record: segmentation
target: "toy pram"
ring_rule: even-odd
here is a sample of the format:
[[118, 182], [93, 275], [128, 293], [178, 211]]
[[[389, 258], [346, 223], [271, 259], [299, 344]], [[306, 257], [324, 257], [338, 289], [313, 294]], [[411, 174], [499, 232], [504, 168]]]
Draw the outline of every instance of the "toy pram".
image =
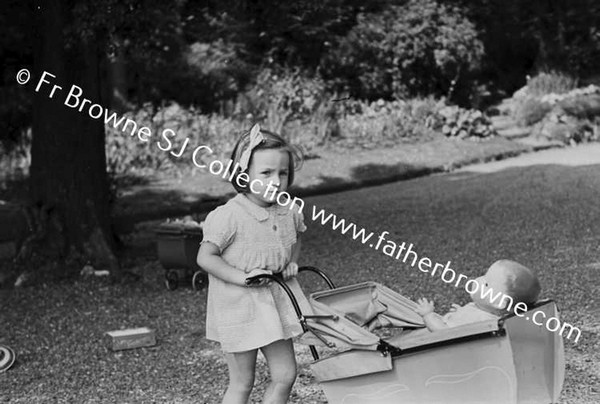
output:
[[199, 247], [203, 237], [202, 229], [200, 225], [195, 223], [191, 223], [171, 222], [173, 223], [164, 223], [156, 228], [158, 257], [160, 262], [165, 270], [165, 285], [170, 290], [175, 290], [178, 286], [181, 279], [190, 278], [193, 289], [199, 289], [206, 285], [208, 281], [208, 274], [198, 266], [196, 262]]
[[310, 347], [315, 360], [311, 365], [312, 372], [320, 383], [330, 403], [358, 404], [381, 403], [545, 403], [556, 403], [563, 385], [565, 364], [562, 336], [532, 322], [529, 318], [534, 311], [542, 311], [546, 317], [558, 317], [558, 309], [553, 301], [540, 301], [521, 317], [508, 315], [498, 320], [475, 323], [432, 333], [424, 329], [421, 317], [414, 312], [415, 303], [382, 285], [370, 282], [336, 288], [326, 275], [315, 268], [305, 266], [299, 270], [318, 272], [332, 289], [314, 293], [309, 297], [314, 314], [303, 315], [293, 295], [285, 283], [277, 276], [261, 275], [250, 279], [249, 284], [265, 278], [275, 281], [287, 292], [305, 332], [300, 342], [345, 349], [320, 360], [314, 346]]

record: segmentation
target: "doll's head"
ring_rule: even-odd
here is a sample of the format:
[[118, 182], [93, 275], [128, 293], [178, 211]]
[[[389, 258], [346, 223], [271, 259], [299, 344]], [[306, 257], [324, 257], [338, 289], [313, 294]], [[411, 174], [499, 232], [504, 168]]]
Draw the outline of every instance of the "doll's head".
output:
[[231, 156], [232, 184], [238, 193], [247, 193], [262, 199], [267, 203], [272, 203], [272, 198], [267, 197], [277, 192], [283, 192], [294, 183], [294, 172], [299, 169], [302, 164], [302, 152], [298, 147], [290, 145], [283, 137], [266, 130], [262, 130], [257, 123], [251, 130], [244, 133], [237, 142]]
[[509, 260], [499, 260], [490, 266], [485, 275], [476, 279], [480, 286], [475, 292], [471, 293], [471, 297], [478, 307], [484, 310], [495, 313], [500, 313], [509, 307], [509, 303], [511, 307], [520, 302], [524, 303], [528, 305], [535, 302], [539, 295], [541, 289], [539, 281], [535, 273], [528, 268], [516, 262]]

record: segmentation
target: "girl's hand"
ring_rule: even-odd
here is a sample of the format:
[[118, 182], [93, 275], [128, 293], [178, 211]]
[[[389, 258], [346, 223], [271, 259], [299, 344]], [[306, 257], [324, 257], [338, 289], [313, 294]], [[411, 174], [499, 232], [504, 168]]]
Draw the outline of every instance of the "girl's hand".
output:
[[285, 280], [287, 280], [293, 277], [296, 277], [298, 273], [298, 264], [295, 262], [290, 262], [282, 272], [283, 278]]
[[245, 283], [245, 281], [249, 278], [259, 275], [272, 275], [273, 271], [256, 268], [249, 271], [245, 271], [246, 273], [246, 278], [244, 279], [244, 285], [253, 287], [256, 286], [262, 286], [267, 284], [271, 280], [267, 279], [262, 279], [257, 283], [253, 283], [249, 285]]
[[458, 309], [462, 307], [461, 306], [455, 303], [452, 303], [449, 312], [454, 312], [458, 310]]
[[433, 302], [423, 298], [419, 298], [417, 302], [417, 307], [415, 310], [417, 313], [423, 317], [433, 312], [434, 310], [434, 304]]

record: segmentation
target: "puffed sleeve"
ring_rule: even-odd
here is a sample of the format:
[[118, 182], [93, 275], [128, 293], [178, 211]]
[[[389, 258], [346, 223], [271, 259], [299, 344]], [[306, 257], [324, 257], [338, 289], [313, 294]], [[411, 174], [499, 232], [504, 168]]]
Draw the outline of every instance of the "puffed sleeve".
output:
[[303, 214], [299, 205], [295, 204], [294, 208], [290, 210], [293, 212], [294, 223], [296, 231], [300, 233], [304, 232], [307, 228], [304, 222], [304, 218]]
[[225, 206], [220, 206], [208, 214], [203, 225], [203, 242], [210, 242], [217, 246], [221, 252], [231, 244], [235, 236], [236, 230], [236, 225], [234, 216], [232, 211]]

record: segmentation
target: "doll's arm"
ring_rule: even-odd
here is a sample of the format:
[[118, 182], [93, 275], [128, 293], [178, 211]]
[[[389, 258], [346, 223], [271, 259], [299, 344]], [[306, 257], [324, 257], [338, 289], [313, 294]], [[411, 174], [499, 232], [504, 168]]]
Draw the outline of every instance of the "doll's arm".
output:
[[422, 317], [427, 328], [431, 331], [436, 331], [448, 328], [450, 327], [445, 323], [440, 315], [432, 312]]
[[436, 331], [448, 328], [448, 325], [444, 321], [440, 315], [434, 312], [434, 302], [423, 298], [420, 298], [417, 302], [417, 307], [415, 311], [422, 316], [424, 322], [426, 326], [429, 331]]
[[201, 244], [197, 257], [197, 264], [207, 272], [224, 281], [241, 286], [246, 286], [246, 278], [261, 274], [272, 274], [272, 272], [260, 269], [255, 269], [248, 273], [246, 273], [230, 265], [221, 257], [219, 249], [216, 245], [210, 242], [205, 242]]

